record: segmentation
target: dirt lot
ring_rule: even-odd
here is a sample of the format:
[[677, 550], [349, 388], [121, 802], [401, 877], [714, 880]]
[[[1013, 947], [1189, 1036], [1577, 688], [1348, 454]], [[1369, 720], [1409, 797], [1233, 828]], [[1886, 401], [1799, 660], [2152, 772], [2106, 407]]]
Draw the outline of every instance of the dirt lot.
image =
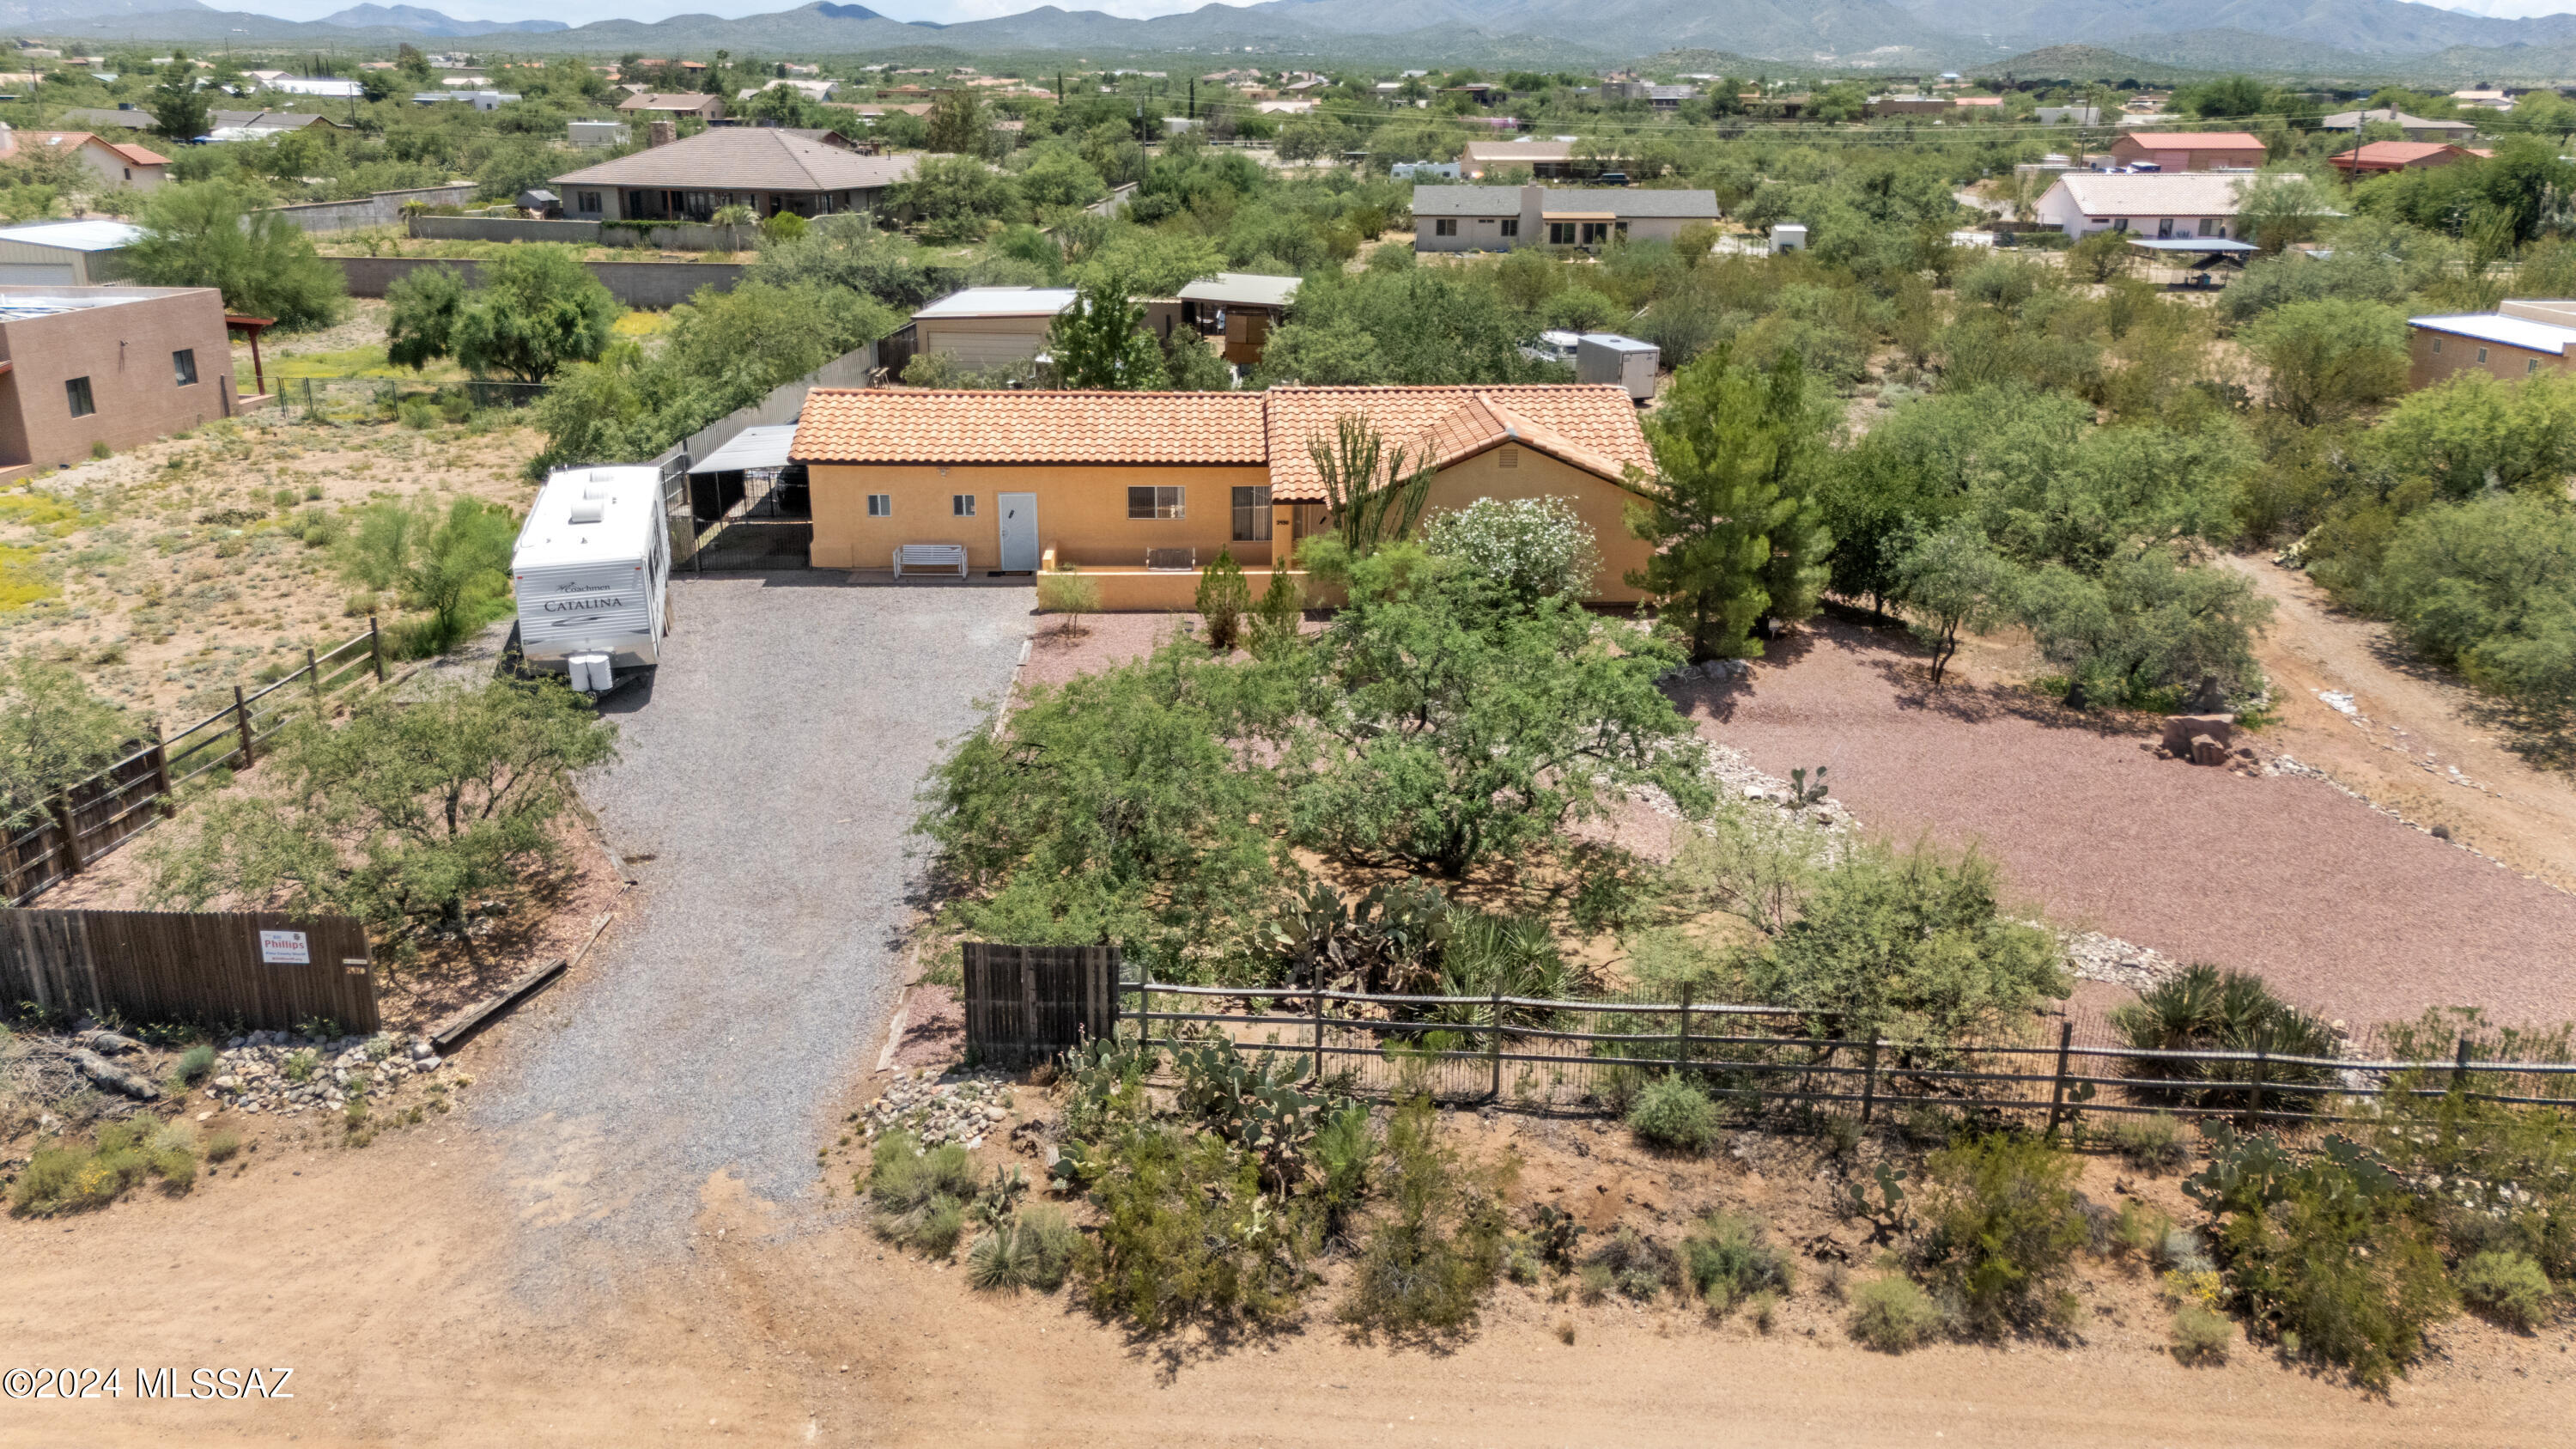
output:
[[230, 702], [233, 684], [253, 684], [302, 666], [306, 646], [326, 648], [366, 631], [366, 615], [327, 547], [309, 546], [299, 534], [314, 511], [334, 511], [379, 498], [472, 496], [522, 507], [533, 492], [518, 471], [538, 445], [535, 434], [516, 426], [442, 426], [418, 431], [390, 422], [316, 424], [270, 410], [41, 477], [0, 494], [0, 649], [73, 664], [107, 697], [180, 727]]

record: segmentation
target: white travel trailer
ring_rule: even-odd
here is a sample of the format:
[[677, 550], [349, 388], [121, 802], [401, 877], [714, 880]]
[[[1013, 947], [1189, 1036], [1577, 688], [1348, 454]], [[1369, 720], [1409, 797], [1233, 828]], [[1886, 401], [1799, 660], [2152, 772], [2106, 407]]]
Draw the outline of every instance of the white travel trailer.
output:
[[647, 466], [604, 466], [557, 470], [542, 487], [515, 546], [512, 565], [523, 660], [528, 668], [568, 674], [574, 688], [597, 693], [610, 687], [616, 670], [654, 667], [658, 662], [658, 642], [664, 631], [670, 559], [658, 469]]

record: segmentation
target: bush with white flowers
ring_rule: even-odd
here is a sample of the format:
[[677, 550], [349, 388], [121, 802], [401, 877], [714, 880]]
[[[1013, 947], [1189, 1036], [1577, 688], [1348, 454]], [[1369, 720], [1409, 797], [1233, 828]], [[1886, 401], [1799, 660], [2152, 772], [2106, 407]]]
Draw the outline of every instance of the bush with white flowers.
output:
[[1545, 497], [1513, 500], [1482, 498], [1462, 509], [1435, 514], [1426, 524], [1422, 542], [1435, 554], [1444, 555], [1485, 576], [1526, 606], [1551, 596], [1566, 595], [1579, 598], [1589, 593], [1600, 563], [1593, 533], [1565, 498]]

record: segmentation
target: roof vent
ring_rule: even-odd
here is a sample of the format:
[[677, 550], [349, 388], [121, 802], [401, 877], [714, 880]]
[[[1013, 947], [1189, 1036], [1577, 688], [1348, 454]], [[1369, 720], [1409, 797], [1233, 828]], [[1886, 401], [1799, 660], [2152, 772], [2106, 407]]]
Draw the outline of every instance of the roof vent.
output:
[[569, 522], [577, 525], [599, 523], [604, 515], [604, 505], [597, 501], [585, 500], [573, 504], [568, 514]]
[[587, 500], [607, 499], [614, 496], [614, 490], [609, 485], [595, 484], [585, 487], [581, 496]]

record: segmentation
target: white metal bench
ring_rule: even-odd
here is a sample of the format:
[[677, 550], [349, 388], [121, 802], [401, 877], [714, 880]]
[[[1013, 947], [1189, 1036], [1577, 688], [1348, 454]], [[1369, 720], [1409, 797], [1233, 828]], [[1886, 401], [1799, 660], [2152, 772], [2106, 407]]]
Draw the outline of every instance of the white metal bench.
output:
[[943, 543], [901, 545], [893, 550], [893, 572], [900, 579], [907, 568], [919, 570], [954, 568], [962, 579], [968, 575], [967, 549], [963, 544]]

